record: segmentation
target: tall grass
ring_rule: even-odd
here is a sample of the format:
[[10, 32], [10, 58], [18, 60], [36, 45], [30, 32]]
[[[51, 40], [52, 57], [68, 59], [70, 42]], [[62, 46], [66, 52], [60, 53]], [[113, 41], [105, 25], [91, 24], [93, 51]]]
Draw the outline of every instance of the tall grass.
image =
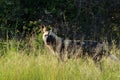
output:
[[[4, 53], [5, 54], [0, 57], [0, 80], [120, 80], [120, 64], [105, 58], [104, 57], [101, 61], [101, 65], [100, 63], [96, 64], [90, 59], [84, 60], [86, 59], [71, 59], [66, 62], [58, 62], [57, 58], [51, 54], [51, 52], [43, 47], [42, 43], [37, 41], [33, 38], [29, 39], [31, 40], [26, 41], [22, 41], [10, 40], [6, 42], [2, 42], [1, 46], [4, 47], [0, 49], [0, 54]], [[119, 55], [120, 49], [118, 49], [114, 47], [113, 50], [111, 50], [113, 54]], [[40, 46], [41, 44], [42, 46]]]

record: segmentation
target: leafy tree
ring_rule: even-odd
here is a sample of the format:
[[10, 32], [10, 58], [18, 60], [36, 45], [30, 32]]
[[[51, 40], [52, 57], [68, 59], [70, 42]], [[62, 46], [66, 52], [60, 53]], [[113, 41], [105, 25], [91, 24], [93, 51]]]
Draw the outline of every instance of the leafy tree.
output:
[[58, 34], [63, 37], [67, 37], [72, 39], [75, 38], [79, 39], [82, 37], [82, 33], [84, 35], [85, 39], [102, 40], [102, 41], [106, 39], [110, 41], [114, 39], [115, 40], [119, 42], [120, 40], [120, 1], [118, 0], [73, 0], [0, 0], [0, 29], [1, 33], [0, 34], [1, 38], [7, 38], [6, 34], [7, 35], [9, 34], [8, 38], [9, 37], [12, 37], [20, 35], [24, 36], [24, 35], [29, 33], [29, 34], [35, 30], [34, 28], [36, 28], [37, 30], [38, 25], [43, 24], [50, 25], [58, 29]]

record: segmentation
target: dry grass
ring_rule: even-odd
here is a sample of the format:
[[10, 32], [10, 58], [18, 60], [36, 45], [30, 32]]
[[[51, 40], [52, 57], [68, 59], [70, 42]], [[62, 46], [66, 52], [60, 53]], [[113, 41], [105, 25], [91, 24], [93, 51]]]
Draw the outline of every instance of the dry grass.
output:
[[[96, 64], [90, 59], [71, 59], [66, 62], [58, 62], [57, 58], [55, 57], [49, 52], [44, 49], [43, 46], [36, 46], [38, 43], [36, 45], [36, 41], [33, 39], [31, 39], [28, 43], [22, 42], [21, 40], [21, 42], [13, 40], [7, 42], [7, 51], [2, 51], [2, 48], [1, 51], [4, 52], [4, 55], [0, 57], [0, 80], [120, 80], [120, 64], [105, 58], [103, 58], [100, 66], [100, 63]], [[119, 55], [120, 49], [118, 49], [114, 47], [111, 51], [113, 54], [118, 55]], [[40, 45], [42, 43], [38, 44]]]

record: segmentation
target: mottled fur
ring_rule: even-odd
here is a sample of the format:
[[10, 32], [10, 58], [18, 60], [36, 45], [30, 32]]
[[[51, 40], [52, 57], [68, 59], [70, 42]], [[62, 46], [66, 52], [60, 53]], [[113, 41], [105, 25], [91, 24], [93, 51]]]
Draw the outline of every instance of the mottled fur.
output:
[[62, 39], [62, 38], [57, 36], [52, 30], [47, 30], [47, 29], [44, 25], [42, 28], [43, 36], [43, 40], [45, 44], [49, 49], [53, 51], [52, 53], [55, 55], [59, 56], [60, 61], [61, 60], [64, 60], [64, 55], [67, 55], [67, 58], [75, 57], [74, 58], [83, 56], [87, 55], [91, 57], [93, 57], [91, 58], [95, 61], [99, 61], [102, 57], [103, 55], [106, 56], [111, 56], [110, 53], [106, 52], [104, 45], [105, 46], [103, 43], [96, 42], [98, 41], [84, 40], [74, 40]]

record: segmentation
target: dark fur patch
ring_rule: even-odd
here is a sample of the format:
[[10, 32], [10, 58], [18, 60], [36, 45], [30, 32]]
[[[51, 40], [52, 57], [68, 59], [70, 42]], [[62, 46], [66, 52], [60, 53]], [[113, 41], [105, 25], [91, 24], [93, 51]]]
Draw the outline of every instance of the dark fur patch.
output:
[[51, 44], [55, 43], [55, 39], [52, 35], [48, 35], [47, 39], [46, 40], [47, 43], [51, 43]]
[[[100, 46], [97, 45], [102, 44], [96, 41], [88, 41], [90, 40], [86, 41], [88, 40], [83, 41], [77, 40], [65, 40], [59, 37], [52, 32], [50, 32], [46, 35], [48, 36], [44, 38], [47, 38], [45, 39], [46, 41], [44, 42], [49, 43], [51, 44], [49, 45], [53, 51], [58, 53], [61, 60], [63, 60], [63, 57], [61, 57], [65, 54], [69, 55], [66, 57], [70, 58], [72, 56], [76, 55], [76, 53], [82, 55], [80, 54], [84, 55], [88, 55], [92, 57], [94, 61], [100, 60], [103, 54], [103, 50], [101, 49], [104, 47]], [[96, 51], [96, 50], [98, 47], [100, 51]], [[80, 49], [82, 49], [82, 52], [79, 52]]]

